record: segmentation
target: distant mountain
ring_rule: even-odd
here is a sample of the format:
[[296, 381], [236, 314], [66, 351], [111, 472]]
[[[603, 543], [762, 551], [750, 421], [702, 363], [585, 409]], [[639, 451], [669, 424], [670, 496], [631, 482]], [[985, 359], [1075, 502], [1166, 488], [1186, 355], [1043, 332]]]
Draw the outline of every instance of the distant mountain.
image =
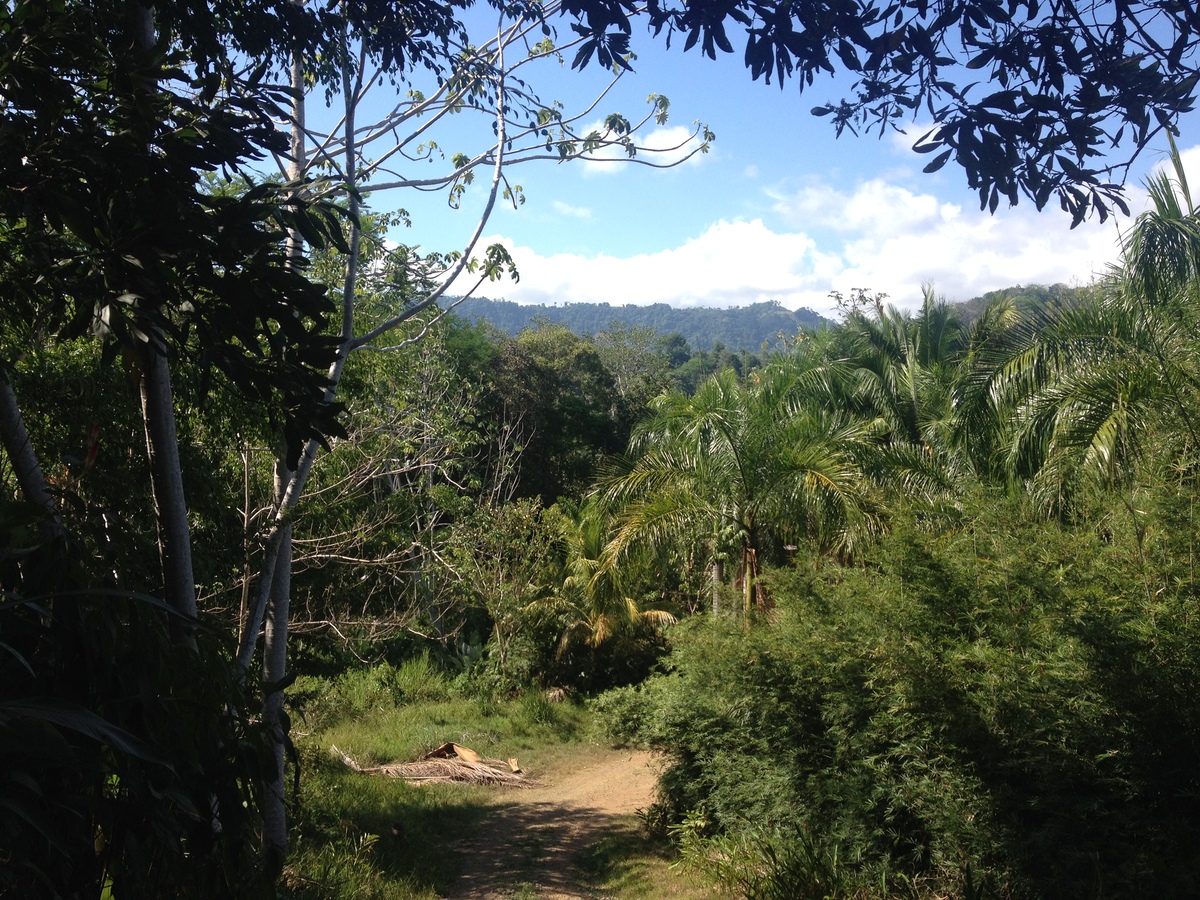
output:
[[776, 301], [722, 309], [697, 307], [679, 308], [660, 303], [647, 306], [616, 306], [598, 303], [572, 303], [559, 306], [523, 305], [511, 301], [467, 298], [454, 310], [459, 316], [485, 321], [513, 336], [533, 324], [536, 317], [543, 317], [553, 323], [561, 323], [578, 335], [593, 335], [618, 321], [631, 327], [647, 326], [664, 335], [680, 333], [694, 350], [710, 350], [717, 342], [734, 351], [759, 351], [764, 343], [775, 344], [781, 332], [791, 337], [801, 329], [814, 329], [831, 322], [809, 309], [789, 310]]
[[989, 292], [969, 300], [953, 304], [960, 317], [968, 324], [980, 317], [991, 302], [1002, 299], [1011, 299], [1020, 310], [1050, 309], [1070, 304], [1080, 297], [1087, 289], [1059, 283], [1048, 286], [1035, 284], [1014, 286]]

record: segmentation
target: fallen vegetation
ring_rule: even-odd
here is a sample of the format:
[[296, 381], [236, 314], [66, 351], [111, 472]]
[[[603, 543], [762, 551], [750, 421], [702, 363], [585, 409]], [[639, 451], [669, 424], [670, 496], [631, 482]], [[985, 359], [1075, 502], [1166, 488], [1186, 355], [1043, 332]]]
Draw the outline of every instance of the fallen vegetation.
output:
[[484, 759], [472, 749], [448, 742], [412, 762], [363, 766], [335, 746], [331, 747], [331, 754], [339, 757], [347, 767], [360, 775], [380, 775], [402, 779], [410, 784], [450, 783], [484, 785], [525, 786], [529, 783], [514, 757], [506, 761]]

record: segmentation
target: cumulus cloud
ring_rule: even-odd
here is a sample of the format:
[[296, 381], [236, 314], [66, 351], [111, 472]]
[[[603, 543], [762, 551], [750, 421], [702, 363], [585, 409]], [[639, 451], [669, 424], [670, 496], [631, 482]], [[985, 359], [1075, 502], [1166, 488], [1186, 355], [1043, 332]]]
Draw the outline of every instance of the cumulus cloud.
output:
[[529, 303], [606, 302], [618, 305], [666, 302], [678, 306], [731, 306], [775, 299], [792, 306], [810, 305], [821, 298], [813, 273], [832, 274], [837, 260], [820, 252], [812, 240], [801, 234], [774, 234], [761, 220], [747, 221], [720, 221], [681, 246], [657, 253], [621, 258], [606, 255], [588, 256], [567, 253], [544, 256], [499, 235], [484, 240], [503, 243], [512, 255], [521, 274], [521, 282], [500, 289], [507, 299]]
[[918, 122], [914, 121], [908, 123], [901, 129], [890, 131], [887, 138], [889, 143], [895, 151], [902, 153], [908, 153], [916, 141], [932, 131], [935, 126], [934, 121], [926, 121]]
[[[805, 306], [832, 316], [829, 292], [864, 288], [888, 294], [891, 302], [910, 309], [920, 303], [922, 284], [929, 283], [950, 300], [965, 300], [992, 290], [1019, 284], [1086, 284], [1118, 260], [1120, 231], [1132, 224], [1130, 219], [1086, 222], [1072, 231], [1068, 216], [1055, 208], [1039, 213], [1027, 203], [992, 215], [881, 179], [871, 179], [845, 192], [817, 179], [772, 196], [772, 215], [767, 218], [719, 220], [678, 247], [629, 257], [568, 254], [545, 255], [498, 235], [487, 240], [505, 243], [521, 271], [521, 283], [495, 287], [492, 294], [527, 303], [606, 302], [619, 305], [662, 302], [678, 306], [726, 306], [776, 300], [791, 308]], [[1200, 150], [1198, 146], [1183, 153], [1194, 183], [1200, 186]], [[1131, 187], [1128, 197], [1134, 213], [1145, 207], [1145, 192]]]
[[1086, 282], [1116, 259], [1119, 237], [1116, 223], [1087, 222], [1071, 231], [1067, 216], [1052, 208], [1040, 213], [1027, 204], [990, 215], [878, 180], [870, 180], [846, 194], [822, 184], [809, 185], [776, 201], [775, 209], [783, 222], [799, 227], [820, 229], [835, 247], [842, 264], [839, 281], [858, 279], [856, 285], [886, 291], [898, 302], [907, 306], [922, 281], [930, 281], [952, 299], [964, 299], [1004, 286], [1020, 283]]
[[[1194, 200], [1200, 197], [1200, 145], [1180, 151], [1181, 158]], [[1165, 158], [1155, 166], [1156, 171], [1166, 171], [1174, 179], [1174, 171], [1169, 160]]]
[[551, 204], [552, 209], [560, 215], [574, 218], [589, 219], [593, 215], [590, 208], [574, 206], [559, 200], [553, 200]]
[[[529, 303], [604, 302], [619, 305], [663, 302], [677, 306], [729, 306], [776, 300], [791, 308], [807, 307], [828, 315], [834, 311], [828, 293], [860, 287], [887, 293], [896, 305], [912, 307], [920, 302], [922, 283], [929, 282], [950, 299], [966, 299], [993, 289], [1020, 283], [1085, 282], [1115, 256], [1115, 231], [1083, 228], [1069, 233], [1065, 223], [1026, 214], [992, 219], [964, 214], [955, 208], [920, 198], [914, 206], [877, 207], [854, 228], [846, 226], [834, 241], [820, 241], [804, 230], [774, 230], [762, 221], [719, 221], [680, 247], [625, 258], [571, 254], [544, 255], [497, 235], [486, 240], [505, 244], [519, 267], [521, 282], [498, 289], [507, 299]], [[866, 205], [863, 196], [842, 197], [835, 192], [829, 198], [841, 201], [846, 220], [853, 220]]]
[[[695, 152], [700, 142], [691, 139], [692, 130], [683, 126], [656, 127], [643, 134], [633, 134], [633, 140], [638, 149], [636, 159], [662, 166], [682, 164], [687, 165], [698, 165], [706, 155]], [[618, 172], [630, 159], [624, 147], [618, 144], [604, 147], [584, 157], [589, 163], [581, 168], [585, 175], [610, 174]], [[594, 131], [608, 138], [614, 137], [606, 131], [603, 122], [597, 122], [581, 130], [584, 135]]]

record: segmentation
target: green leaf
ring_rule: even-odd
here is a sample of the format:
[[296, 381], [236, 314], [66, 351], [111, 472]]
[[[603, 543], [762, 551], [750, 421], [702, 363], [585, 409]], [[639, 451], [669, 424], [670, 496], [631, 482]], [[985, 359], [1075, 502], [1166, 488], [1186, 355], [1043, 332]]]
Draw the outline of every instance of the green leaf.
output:
[[933, 173], [941, 169], [953, 154], [953, 149], [948, 149], [941, 154], [925, 166], [922, 171], [928, 174]]
[[148, 762], [153, 762], [168, 768], [172, 768], [168, 762], [140, 739], [79, 705], [46, 697], [0, 701], [0, 723], [7, 723], [23, 718], [33, 718], [74, 732], [109, 745], [122, 752]]

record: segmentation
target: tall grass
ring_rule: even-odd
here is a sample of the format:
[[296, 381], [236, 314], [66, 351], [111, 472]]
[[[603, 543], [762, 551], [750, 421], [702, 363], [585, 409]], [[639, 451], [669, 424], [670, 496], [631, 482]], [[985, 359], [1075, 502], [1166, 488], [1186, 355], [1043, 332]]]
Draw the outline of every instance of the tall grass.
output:
[[353, 774], [329, 750], [335, 745], [361, 763], [409, 761], [448, 741], [464, 744], [486, 756], [518, 759], [534, 769], [559, 764], [589, 733], [589, 719], [582, 706], [549, 703], [540, 693], [484, 704], [470, 698], [451, 698], [447, 682], [425, 657], [394, 667], [383, 664], [324, 679], [298, 679], [298, 694], [306, 725], [297, 731], [299, 790], [289, 802], [295, 842], [284, 881], [283, 895], [294, 898], [424, 900], [442, 895], [459, 875], [472, 832], [506, 797], [493, 789], [456, 785], [411, 786], [399, 780]]
[[372, 714], [390, 710], [399, 705], [443, 702], [450, 700], [454, 693], [451, 681], [431, 658], [427, 651], [406, 660], [397, 667], [384, 662], [350, 668], [331, 678], [300, 675], [291, 691], [289, 701], [306, 730], [322, 730], [342, 721], [359, 719]]

